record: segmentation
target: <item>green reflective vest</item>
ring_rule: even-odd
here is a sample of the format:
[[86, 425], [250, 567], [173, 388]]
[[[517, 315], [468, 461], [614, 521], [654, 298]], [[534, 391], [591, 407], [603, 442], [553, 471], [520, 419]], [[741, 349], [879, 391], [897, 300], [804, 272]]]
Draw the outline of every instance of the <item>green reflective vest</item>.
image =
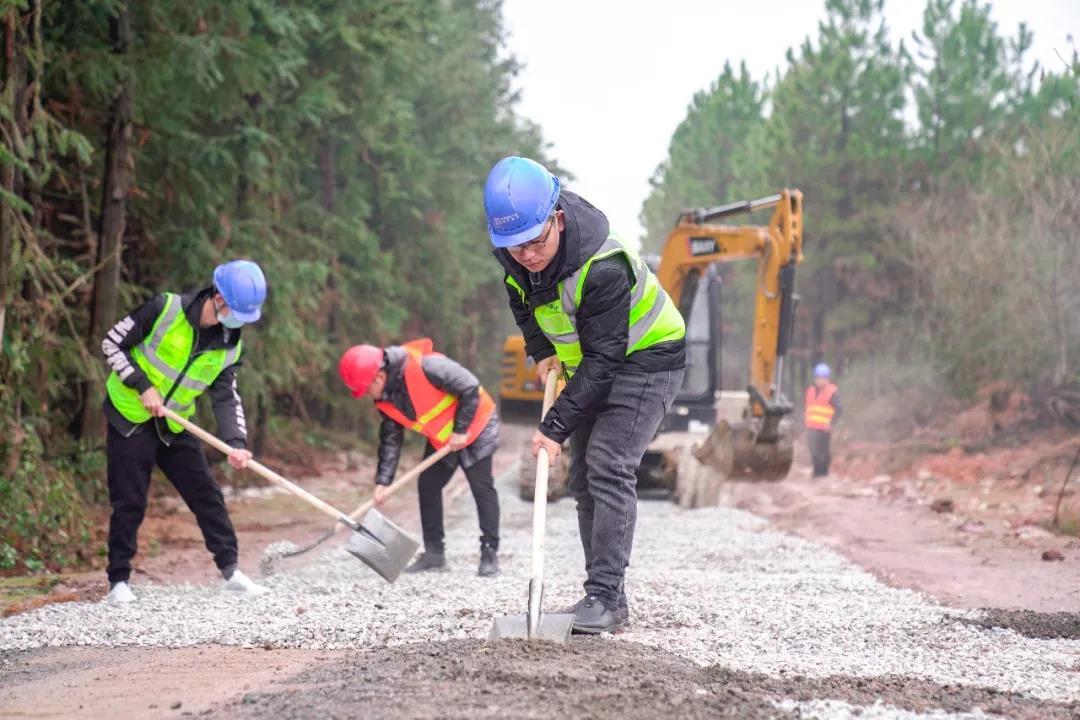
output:
[[[196, 398], [206, 390], [223, 370], [237, 362], [242, 352], [242, 343], [238, 342], [235, 347], [208, 350], [192, 356], [197, 333], [185, 316], [179, 294], [165, 293], [166, 305], [156, 320], [148, 337], [132, 350], [134, 360], [165, 399], [167, 408], [188, 419], [194, 412]], [[128, 421], [138, 424], [150, 420], [151, 416], [143, 405], [137, 390], [124, 384], [115, 371], [110, 373], [107, 382], [107, 391], [112, 404]], [[169, 429], [176, 433], [182, 432], [183, 428], [170, 420]]]
[[[677, 340], [685, 336], [685, 325], [681, 314], [654, 274], [636, 252], [625, 248], [614, 235], [608, 237], [600, 248], [580, 267], [558, 284], [558, 299], [533, 308], [533, 314], [540, 328], [553, 345], [560, 360], [566, 369], [568, 376], [572, 376], [579, 366], [583, 355], [576, 327], [575, 320], [588, 272], [595, 261], [621, 253], [625, 257], [633, 275], [631, 294], [627, 355], [666, 342]], [[528, 304], [526, 291], [508, 274], [505, 281], [518, 292], [523, 302]]]

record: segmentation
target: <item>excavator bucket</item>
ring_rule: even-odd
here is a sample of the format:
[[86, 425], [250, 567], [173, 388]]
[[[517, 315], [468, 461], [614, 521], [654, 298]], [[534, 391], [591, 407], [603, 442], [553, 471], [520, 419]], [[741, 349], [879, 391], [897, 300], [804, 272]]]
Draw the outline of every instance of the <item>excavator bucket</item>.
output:
[[749, 422], [732, 423], [722, 420], [714, 428], [704, 443], [694, 451], [695, 458], [730, 479], [766, 481], [776, 481], [786, 477], [792, 465], [794, 449], [790, 425], [785, 423], [777, 437], [771, 441], [761, 440]]
[[721, 503], [723, 483], [728, 480], [777, 481], [787, 476], [793, 460], [793, 437], [788, 422], [781, 423], [778, 435], [773, 441], [763, 441], [755, 431], [751, 422], [721, 420], [701, 443], [687, 443], [676, 449], [673, 458], [677, 466], [675, 485], [675, 500], [683, 507], [689, 508], [715, 506]]

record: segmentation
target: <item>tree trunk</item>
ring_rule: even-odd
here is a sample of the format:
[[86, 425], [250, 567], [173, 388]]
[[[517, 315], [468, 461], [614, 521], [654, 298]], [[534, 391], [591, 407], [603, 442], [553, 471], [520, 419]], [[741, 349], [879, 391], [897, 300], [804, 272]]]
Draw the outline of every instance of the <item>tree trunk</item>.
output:
[[[4, 342], [4, 325], [10, 293], [9, 277], [11, 270], [11, 257], [14, 251], [15, 211], [9, 200], [5, 198], [0, 203], [0, 348]], [[20, 80], [17, 70], [16, 58], [17, 54], [15, 32], [17, 14], [14, 7], [9, 7], [4, 20], [4, 70], [3, 83], [5, 101], [8, 97], [15, 98], [19, 93], [14, 85]], [[12, 195], [14, 191], [15, 164], [6, 164], [0, 170], [0, 183], [5, 191]], [[13, 131], [10, 125], [5, 129], [10, 137]]]
[[[7, 119], [2, 121], [6, 137], [10, 139], [9, 150], [19, 156], [25, 156], [25, 146], [22, 140], [29, 132], [29, 118], [26, 110], [28, 87], [29, 56], [32, 46], [29, 30], [34, 15], [39, 9], [36, 2], [30, 4], [28, 10], [22, 13], [12, 6], [8, 7], [3, 19], [4, 45], [3, 97], [0, 101], [9, 105]], [[0, 168], [0, 183], [7, 195], [0, 199], [0, 350], [4, 346], [8, 308], [21, 282], [15, 275], [14, 259], [25, 243], [24, 232], [19, 228], [21, 211], [12, 200], [21, 197], [26, 184], [22, 170], [10, 163]], [[12, 477], [22, 461], [21, 448], [26, 435], [21, 426], [23, 400], [9, 376], [10, 366], [0, 361], [0, 396], [10, 394], [10, 401], [3, 404], [3, 431], [9, 435], [6, 451], [0, 454], [4, 464], [2, 470], [7, 477]]]
[[[336, 210], [337, 175], [336, 170], [336, 142], [332, 134], [328, 133], [320, 144], [319, 151], [319, 160], [321, 180], [321, 206], [328, 215], [332, 215]], [[340, 299], [337, 281], [340, 271], [340, 256], [335, 256], [331, 263], [333, 271], [328, 275], [327, 286], [328, 303], [326, 324], [327, 338], [332, 345], [338, 343]], [[320, 421], [327, 425], [333, 420], [333, 404], [329, 401], [335, 394], [331, 392], [326, 394], [320, 413]]]
[[819, 307], [814, 309], [812, 318], [811, 343], [811, 363], [816, 363], [824, 361], [824, 355], [825, 333], [824, 329], [825, 325], [826, 313], [824, 308]]
[[[336, 210], [336, 192], [337, 186], [336, 159], [336, 143], [333, 135], [327, 135], [320, 144], [319, 151], [319, 159], [321, 182], [321, 191], [320, 200], [322, 208], [327, 215], [333, 215]], [[327, 335], [331, 342], [335, 342], [339, 324], [338, 311], [340, 304], [338, 293], [337, 278], [340, 271], [340, 258], [336, 256], [332, 262], [334, 271], [329, 274], [327, 284], [329, 304], [327, 316]]]
[[[134, 76], [129, 67], [125, 66], [119, 79], [109, 113], [102, 201], [101, 226], [99, 237], [97, 263], [101, 265], [95, 276], [90, 343], [94, 348], [117, 319], [118, 290], [120, 279], [120, 256], [126, 221], [126, 200], [132, 179], [134, 162], [132, 154], [132, 120], [134, 89]], [[82, 438], [88, 440], [100, 437], [103, 430], [103, 417], [99, 411], [103, 390], [100, 383], [90, 382], [83, 411]], [[110, 36], [113, 52], [125, 56], [130, 40], [130, 27], [127, 3], [121, 3], [115, 16], [110, 19]]]
[[260, 456], [264, 453], [267, 436], [268, 416], [269, 418], [268, 405], [265, 399], [266, 391], [261, 389], [256, 395], [255, 412], [255, 421], [253, 431], [254, 436], [250, 444], [250, 448], [255, 456]]
[[[24, 146], [21, 140], [29, 133], [29, 118], [26, 111], [30, 44], [29, 29], [34, 12], [38, 11], [37, 4], [33, 2], [28, 10], [20, 14], [15, 7], [9, 7], [3, 21], [4, 47], [3, 102], [10, 102], [10, 118], [5, 123], [5, 133], [12, 141], [11, 152], [19, 155]], [[19, 210], [12, 203], [12, 198], [21, 196], [25, 183], [21, 171], [13, 164], [5, 164], [0, 172], [0, 183], [8, 194], [0, 203], [0, 349], [4, 343], [8, 307], [17, 286], [13, 273], [13, 259], [20, 250]], [[4, 384], [5, 378], [0, 377], [0, 384]]]

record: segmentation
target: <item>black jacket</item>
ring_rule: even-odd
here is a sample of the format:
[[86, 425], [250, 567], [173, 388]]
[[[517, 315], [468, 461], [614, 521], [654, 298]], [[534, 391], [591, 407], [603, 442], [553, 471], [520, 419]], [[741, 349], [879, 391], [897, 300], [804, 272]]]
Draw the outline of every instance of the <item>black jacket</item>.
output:
[[[652, 372], [685, 367], [685, 343], [682, 339], [658, 345], [627, 356], [632, 273], [623, 256], [619, 255], [593, 263], [585, 282], [575, 322], [583, 354], [581, 365], [540, 425], [543, 435], [559, 442], [564, 441], [584, 418], [593, 415], [607, 398], [616, 373], [629, 371]], [[512, 312], [525, 340], [526, 351], [536, 362], [555, 354], [555, 349], [536, 323], [531, 307], [553, 301], [558, 297], [557, 283], [574, 272], [599, 250], [609, 234], [609, 223], [603, 213], [575, 193], [563, 189], [557, 207], [564, 211], [566, 226], [560, 237], [560, 247], [553, 261], [540, 274], [530, 273], [504, 249], [497, 249], [494, 254], [505, 270], [528, 293], [524, 304], [514, 287], [506, 285]]]
[[[474, 418], [479, 404], [481, 383], [470, 371], [448, 357], [428, 356], [423, 358], [422, 367], [424, 374], [434, 386], [456, 397], [458, 404], [454, 419], [454, 433], [465, 433]], [[407, 352], [398, 345], [385, 348], [384, 368], [387, 372], [387, 379], [383, 392], [383, 400], [389, 402], [408, 418], [415, 418], [416, 414], [405, 385], [404, 370]], [[380, 427], [376, 484], [391, 485], [396, 473], [406, 428], [384, 414]], [[493, 412], [492, 416], [476, 440], [460, 452], [450, 453], [440, 462], [455, 466], [459, 461], [463, 468], [470, 468], [477, 462], [493, 454], [498, 446], [499, 423], [497, 413]], [[434, 450], [429, 443], [426, 455]]]
[[[158, 294], [140, 306], [113, 326], [102, 341], [102, 351], [111, 370], [115, 371], [126, 385], [141, 393], [151, 387], [150, 380], [134, 360], [130, 351], [149, 336], [156, 320], [165, 307], [165, 294]], [[245, 415], [236, 384], [236, 371], [242, 362], [238, 362], [221, 372], [211, 385], [209, 391], [220, 438], [234, 448], [245, 448], [247, 435]], [[213, 288], [205, 288], [201, 290], [181, 295], [181, 303], [187, 320], [196, 330], [195, 353], [234, 347], [240, 341], [241, 329], [230, 330], [219, 324], [206, 328], [199, 328], [203, 302], [212, 296]], [[135, 424], [123, 417], [106, 395], [103, 408], [109, 422], [121, 435], [128, 436], [143, 431], [147, 423]], [[156, 419], [154, 424], [161, 440], [168, 444], [174, 436], [163, 419]]]

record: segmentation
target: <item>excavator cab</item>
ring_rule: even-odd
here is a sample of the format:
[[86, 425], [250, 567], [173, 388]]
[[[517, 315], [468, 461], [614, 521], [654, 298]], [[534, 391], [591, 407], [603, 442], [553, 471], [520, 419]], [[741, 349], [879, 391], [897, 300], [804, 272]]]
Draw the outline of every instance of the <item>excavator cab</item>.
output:
[[682, 387], [660, 431], [687, 431], [693, 429], [711, 427], [715, 422], [715, 398], [720, 390], [721, 350], [721, 299], [722, 281], [715, 266], [711, 265], [694, 271], [688, 279], [680, 309], [686, 324], [686, 367]]
[[[678, 459], [671, 454], [673, 440], [680, 444], [693, 441], [701, 443], [716, 424], [717, 400], [721, 393], [720, 383], [722, 350], [721, 307], [722, 280], [715, 264], [694, 269], [687, 277], [679, 308], [686, 324], [686, 368], [681, 389], [658, 431], [656, 440], [646, 452], [637, 471], [639, 497], [643, 499], [670, 499], [678, 482]], [[655, 273], [660, 258], [648, 258]]]
[[664, 421], [661, 432], [681, 432], [713, 426], [716, 421], [716, 397], [720, 390], [720, 364], [722, 336], [720, 330], [720, 290], [724, 286], [714, 265], [688, 276], [683, 306], [679, 308], [686, 322], [686, 370], [681, 388], [670, 411]]
[[504, 342], [499, 387], [499, 413], [504, 421], [528, 424], [536, 422], [542, 409], [543, 390], [538, 378], [535, 363], [525, 352], [525, 343], [521, 334], [513, 334], [506, 337]]

